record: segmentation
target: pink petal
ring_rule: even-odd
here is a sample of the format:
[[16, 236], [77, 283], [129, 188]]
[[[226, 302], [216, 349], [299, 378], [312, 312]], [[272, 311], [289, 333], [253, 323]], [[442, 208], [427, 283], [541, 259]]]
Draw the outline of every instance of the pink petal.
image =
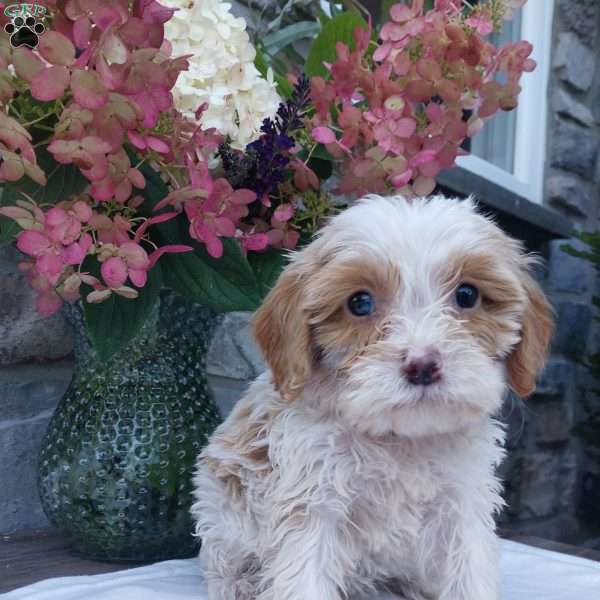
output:
[[128, 273], [129, 277], [133, 284], [137, 287], [142, 287], [146, 284], [147, 280], [147, 271], [142, 269], [129, 269]]
[[101, 82], [97, 74], [93, 71], [86, 71], [79, 69], [73, 71], [71, 79], [71, 88], [76, 102], [85, 108], [96, 110], [104, 106], [108, 100], [108, 93], [105, 87]]
[[243, 239], [243, 246], [246, 250], [255, 251], [260, 251], [265, 249], [269, 244], [269, 235], [261, 233], [259, 234], [253, 234], [248, 236]]
[[110, 176], [106, 176], [102, 181], [96, 182], [90, 187], [89, 192], [95, 200], [100, 201], [107, 201], [113, 198], [115, 190], [114, 182]]
[[409, 161], [409, 165], [411, 168], [415, 168], [434, 160], [436, 156], [436, 152], [431, 150], [425, 150], [418, 153]]
[[234, 224], [230, 219], [223, 217], [219, 217], [215, 219], [215, 227], [218, 234], [227, 237], [235, 237], [236, 228]]
[[23, 228], [28, 228], [34, 225], [34, 219], [32, 213], [27, 210], [23, 208], [17, 207], [12, 207], [0, 207], [0, 215], [10, 218], [16, 221]]
[[129, 57], [129, 50], [118, 35], [116, 35], [111, 31], [104, 38], [104, 42], [102, 46], [102, 52], [110, 64], [125, 64]]
[[256, 200], [256, 193], [250, 190], [244, 189], [238, 189], [231, 195], [230, 199], [233, 204], [240, 205], [246, 205], [251, 203]]
[[402, 4], [396, 4], [391, 7], [389, 14], [392, 20], [396, 22], [401, 23], [405, 22], [411, 19], [414, 15], [413, 10], [407, 6]]
[[92, 25], [87, 16], [82, 16], [77, 19], [73, 25], [73, 39], [78, 48], [83, 49], [87, 47], [91, 39], [92, 33]]
[[67, 212], [60, 208], [54, 207], [47, 212], [46, 217], [46, 224], [52, 227], [56, 227], [63, 223], [67, 220], [68, 217]]
[[168, 154], [171, 150], [169, 145], [161, 139], [154, 136], [146, 136], [146, 141], [148, 146], [152, 149], [159, 153], [164, 154]]
[[41, 274], [45, 275], [51, 279], [55, 278], [64, 270], [64, 263], [54, 252], [50, 252], [39, 257], [36, 262], [36, 267]]
[[68, 69], [63, 66], [53, 66], [40, 71], [31, 81], [31, 93], [34, 98], [41, 101], [53, 101], [63, 96], [69, 84], [70, 75]]
[[294, 213], [294, 208], [291, 204], [287, 203], [279, 206], [274, 212], [274, 216], [276, 220], [282, 223], [286, 222], [293, 217]]
[[44, 63], [30, 50], [21, 46], [13, 51], [12, 62], [18, 76], [26, 81], [31, 82], [41, 71], [45, 69]]
[[38, 256], [47, 250], [50, 245], [49, 239], [43, 234], [34, 230], [29, 230], [19, 234], [17, 240], [17, 246], [20, 251], [30, 256]]
[[392, 184], [396, 188], [401, 188], [405, 186], [411, 180], [413, 173], [412, 169], [409, 169], [404, 172], [398, 175], [394, 175], [390, 180]]
[[427, 196], [433, 192], [436, 186], [436, 181], [432, 178], [420, 176], [415, 181], [413, 185], [414, 192], [419, 196], [423, 197]]
[[117, 288], [122, 286], [126, 282], [128, 273], [127, 272], [127, 267], [124, 261], [119, 257], [112, 257], [102, 263], [101, 271], [102, 276], [107, 285], [111, 288]]
[[54, 314], [62, 307], [63, 303], [62, 299], [53, 291], [48, 291], [41, 294], [37, 297], [36, 304], [37, 311], [44, 317], [48, 317]]
[[217, 258], [221, 258], [223, 254], [223, 244], [218, 238], [214, 238], [209, 240], [210, 241], [205, 242], [207, 250], [210, 256]]
[[134, 240], [137, 244], [139, 242], [149, 227], [155, 224], [162, 223], [177, 217], [179, 213], [175, 212], [168, 212], [158, 216], [149, 218], [137, 229]]
[[72, 265], [78, 265], [82, 263], [85, 258], [86, 254], [83, 247], [79, 245], [79, 243], [75, 242], [64, 248], [61, 253], [61, 256], [65, 264]]
[[119, 254], [127, 263], [128, 269], [147, 269], [149, 261], [147, 253], [141, 246], [134, 242], [125, 242], [119, 248]]
[[145, 139], [142, 135], [132, 130], [128, 130], [127, 135], [129, 140], [133, 146], [140, 150], [144, 150], [148, 147]]
[[152, 268], [164, 253], [183, 253], [193, 251], [192, 247], [184, 245], [166, 245], [168, 246], [163, 246], [152, 252], [149, 258], [150, 262], [150, 268]]
[[313, 139], [322, 144], [326, 144], [335, 143], [336, 139], [335, 133], [329, 128], [324, 126], [320, 126], [312, 129], [312, 135]]
[[380, 62], [386, 59], [389, 54], [392, 48], [392, 43], [386, 42], [378, 47], [373, 54], [373, 58], [376, 62]]
[[70, 66], [73, 62], [75, 58], [75, 48], [70, 40], [65, 36], [59, 32], [50, 30], [46, 32], [40, 39], [37, 49], [42, 56], [50, 63], [54, 65]]
[[402, 118], [395, 122], [394, 134], [401, 138], [408, 138], [412, 136], [415, 132], [417, 127], [416, 121], [411, 118]]
[[136, 188], [140, 189], [144, 189], [146, 186], [146, 180], [142, 173], [136, 168], [131, 168], [128, 172], [128, 177], [130, 181]]
[[92, 303], [98, 303], [102, 302], [106, 300], [111, 296], [112, 292], [110, 289], [100, 289], [102, 290], [97, 290], [88, 294], [87, 299], [86, 297], [87, 302]]
[[93, 212], [90, 206], [86, 203], [82, 201], [78, 201], [73, 205], [72, 209], [75, 214], [79, 220], [83, 223], [87, 222], [92, 218]]

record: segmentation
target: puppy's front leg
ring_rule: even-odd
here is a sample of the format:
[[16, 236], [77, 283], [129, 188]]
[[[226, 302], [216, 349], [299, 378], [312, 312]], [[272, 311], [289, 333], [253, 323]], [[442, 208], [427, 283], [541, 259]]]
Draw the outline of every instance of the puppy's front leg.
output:
[[351, 545], [344, 541], [343, 525], [338, 514], [316, 504], [298, 505], [277, 507], [282, 517], [275, 527], [271, 538], [264, 571], [263, 591], [256, 600], [342, 600], [352, 569], [353, 562]]
[[[425, 582], [435, 582], [436, 591], [434, 596], [440, 600], [498, 600], [498, 544], [493, 516], [494, 512], [500, 501], [494, 490], [497, 486], [494, 481], [490, 481], [490, 486], [479, 486], [475, 489], [464, 486], [448, 490], [445, 496], [439, 503], [422, 536], [420, 553], [425, 559]], [[487, 491], [482, 491], [482, 487], [487, 487]]]

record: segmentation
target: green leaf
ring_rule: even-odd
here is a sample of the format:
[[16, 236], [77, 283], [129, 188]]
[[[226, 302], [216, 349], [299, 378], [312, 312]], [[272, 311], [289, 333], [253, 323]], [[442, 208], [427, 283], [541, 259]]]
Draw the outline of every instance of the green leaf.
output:
[[248, 259], [256, 277], [261, 295], [263, 299], [274, 286], [279, 276], [287, 263], [287, 256], [283, 251], [276, 249], [271, 249], [264, 252], [249, 254]]
[[139, 296], [135, 299], [126, 299], [113, 293], [107, 301], [97, 304], [92, 304], [84, 301], [83, 305], [88, 334], [95, 349], [100, 359], [106, 361], [117, 352], [124, 349], [129, 342], [136, 336], [150, 315], [159, 297], [160, 290], [162, 286], [162, 272], [158, 264], [148, 273], [148, 282], [143, 288], [139, 289]]
[[34, 199], [36, 203], [42, 205], [46, 204], [53, 205], [61, 201], [70, 199], [74, 195], [82, 193], [88, 185], [88, 181], [74, 165], [64, 165], [57, 163], [44, 145], [36, 151], [39, 166], [43, 169], [47, 177], [47, 183], [44, 187], [25, 176], [17, 182], [3, 184], [3, 190], [0, 203], [4, 205], [14, 204], [16, 200], [23, 199], [23, 192]]
[[317, 35], [321, 29], [320, 23], [313, 21], [300, 21], [281, 29], [264, 37], [262, 41], [265, 50], [271, 54], [275, 54], [287, 46], [307, 37], [311, 38]]
[[15, 221], [6, 217], [0, 215], [0, 248], [1, 248], [10, 244], [13, 242], [21, 229]]
[[316, 75], [327, 77], [329, 73], [324, 64], [325, 62], [330, 63], [334, 63], [337, 56], [336, 51], [336, 44], [339, 42], [345, 43], [351, 48], [355, 48], [354, 35], [355, 27], [361, 27], [365, 29], [368, 27], [364, 19], [357, 12], [344, 12], [337, 15], [325, 24], [321, 32], [315, 39], [312, 45], [306, 62], [305, 69], [306, 74], [311, 77]]
[[236, 241], [227, 238], [224, 242], [224, 255], [218, 259], [212, 258], [203, 248], [199, 248], [192, 253], [176, 254], [168, 254], [162, 257], [161, 262], [165, 275], [165, 284], [176, 292], [192, 301], [203, 304], [215, 310], [223, 312], [239, 310], [253, 311], [260, 305], [261, 295], [256, 278], [247, 260], [243, 255]]
[[292, 84], [274, 68], [273, 64], [269, 64], [265, 55], [258, 45], [256, 49], [255, 65], [257, 69], [264, 78], [267, 78], [268, 70], [270, 66], [274, 72], [274, 79], [277, 85], [277, 90], [280, 95], [285, 98], [291, 97], [293, 90]]

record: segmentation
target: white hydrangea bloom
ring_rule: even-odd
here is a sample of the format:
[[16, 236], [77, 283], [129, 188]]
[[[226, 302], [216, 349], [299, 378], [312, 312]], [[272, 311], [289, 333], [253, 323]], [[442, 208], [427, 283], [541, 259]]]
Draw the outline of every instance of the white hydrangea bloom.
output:
[[190, 117], [204, 102], [209, 104], [202, 118], [203, 129], [215, 128], [224, 135], [230, 136], [234, 145], [241, 148], [258, 137], [263, 119], [275, 115], [280, 101], [272, 77], [264, 79], [254, 65], [256, 53], [247, 33], [245, 20], [230, 13], [231, 5], [220, 0], [160, 0], [164, 6], [179, 9], [165, 25], [165, 37], [172, 44], [174, 56], [191, 55], [189, 70], [181, 73], [174, 90], [176, 107]]

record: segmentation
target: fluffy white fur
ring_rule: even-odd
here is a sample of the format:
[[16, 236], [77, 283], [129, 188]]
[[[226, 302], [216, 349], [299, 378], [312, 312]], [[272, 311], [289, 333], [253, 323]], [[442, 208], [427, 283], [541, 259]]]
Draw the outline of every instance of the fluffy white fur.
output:
[[[508, 384], [521, 393], [531, 392], [552, 331], [548, 304], [527, 271], [531, 262], [519, 245], [474, 209], [473, 203], [441, 198], [411, 201], [370, 197], [333, 219], [314, 242], [294, 258], [256, 316], [255, 333], [271, 370], [259, 377], [212, 438], [199, 459], [193, 513], [203, 542], [200, 557], [209, 584], [209, 600], [334, 600], [369, 596], [376, 588], [386, 588], [406, 600], [497, 600], [497, 557], [493, 515], [503, 505], [495, 469], [502, 458], [503, 429], [494, 419]], [[412, 352], [434, 347], [441, 355], [442, 381], [428, 386], [409, 384], [402, 369]], [[375, 299], [376, 312], [370, 317], [354, 317], [345, 304], [352, 293], [368, 290]], [[454, 302], [456, 287], [464, 281], [478, 287], [483, 301], [470, 311], [461, 311]]]

